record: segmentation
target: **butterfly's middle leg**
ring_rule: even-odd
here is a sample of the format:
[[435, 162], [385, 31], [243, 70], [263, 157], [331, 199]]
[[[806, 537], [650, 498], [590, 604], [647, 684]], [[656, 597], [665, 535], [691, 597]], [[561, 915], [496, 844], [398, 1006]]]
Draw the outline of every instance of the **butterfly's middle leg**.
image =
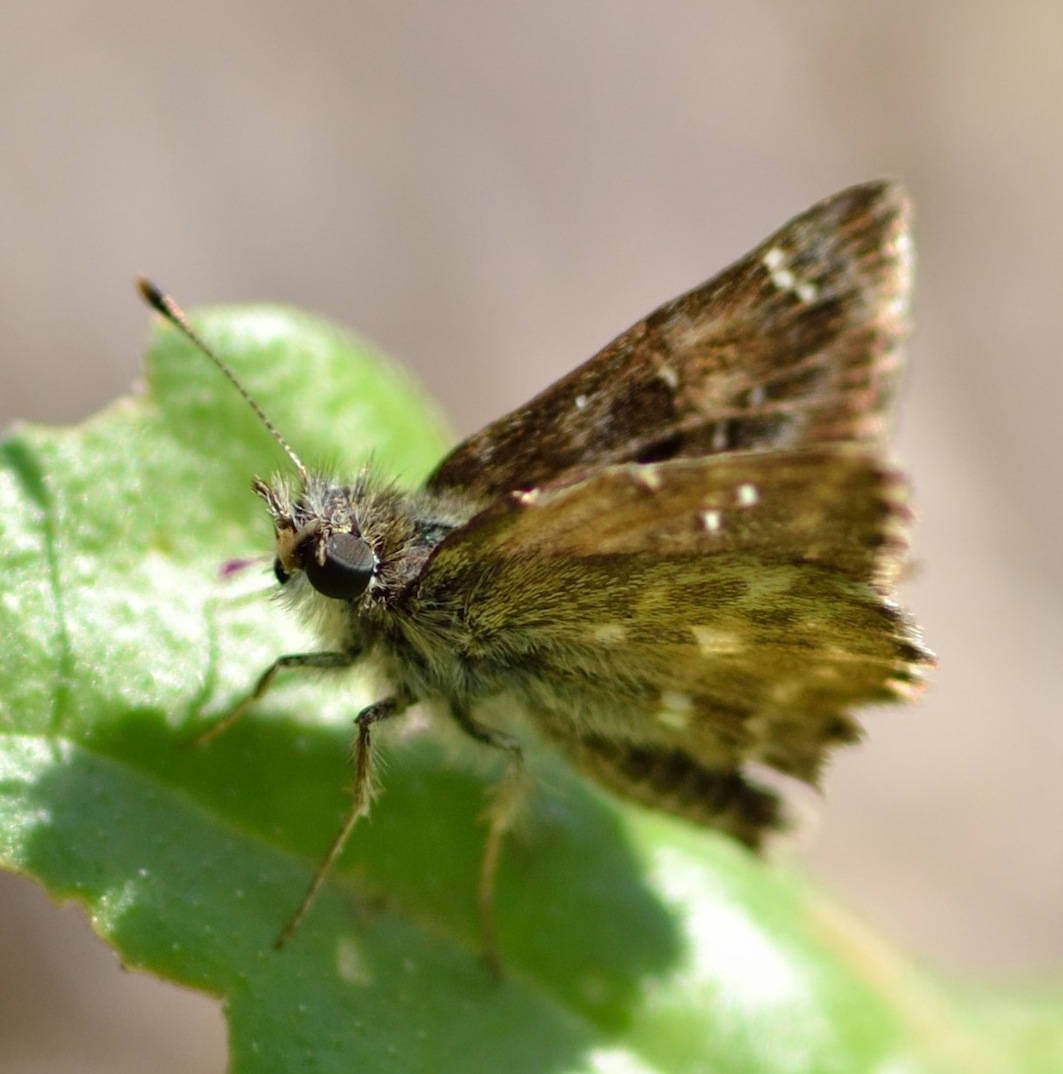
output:
[[451, 711], [457, 723], [466, 734], [480, 742], [505, 752], [507, 759], [507, 767], [501, 779], [494, 789], [492, 801], [487, 814], [489, 825], [480, 871], [478, 887], [478, 903], [483, 962], [494, 977], [501, 975], [501, 963], [498, 950], [494, 910], [494, 886], [502, 843], [518, 811], [526, 789], [526, 772], [521, 745], [515, 737], [484, 725], [475, 720], [463, 706], [451, 705]]

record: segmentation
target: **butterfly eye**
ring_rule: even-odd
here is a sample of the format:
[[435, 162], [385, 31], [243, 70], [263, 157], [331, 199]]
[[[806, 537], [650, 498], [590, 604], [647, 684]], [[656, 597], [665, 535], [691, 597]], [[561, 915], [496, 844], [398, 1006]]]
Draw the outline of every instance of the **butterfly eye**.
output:
[[330, 534], [325, 543], [324, 563], [320, 561], [317, 550], [311, 550], [304, 558], [306, 575], [313, 587], [327, 597], [342, 600], [353, 600], [362, 594], [368, 585], [376, 565], [376, 558], [369, 544], [361, 537], [348, 532]]
[[276, 558], [273, 565], [273, 571], [278, 582], [282, 585], [286, 584], [289, 580], [291, 576], [289, 572], [284, 567], [280, 559]]

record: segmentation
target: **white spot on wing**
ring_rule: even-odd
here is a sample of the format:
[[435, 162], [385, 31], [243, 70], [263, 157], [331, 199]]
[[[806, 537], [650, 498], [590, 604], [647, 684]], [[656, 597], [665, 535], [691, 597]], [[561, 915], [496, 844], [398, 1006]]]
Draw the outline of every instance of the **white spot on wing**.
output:
[[759, 492], [755, 485], [748, 483], [744, 483], [737, 487], [736, 497], [738, 505], [742, 507], [750, 507], [756, 505], [759, 501], [760, 497]]
[[575, 397], [574, 402], [576, 409], [583, 411], [588, 404], [588, 397], [584, 394], [580, 394]]
[[660, 692], [660, 707], [654, 716], [660, 723], [677, 730], [684, 730], [688, 728], [694, 709], [693, 699], [687, 694], [681, 691], [667, 689]]
[[662, 479], [659, 471], [656, 466], [646, 465], [642, 465], [633, 467], [631, 472], [635, 482], [650, 491], [655, 492], [659, 490], [662, 483]]
[[793, 290], [796, 283], [796, 277], [790, 269], [786, 268], [778, 268], [772, 275], [772, 279], [776, 286], [781, 290]]
[[719, 533], [722, 527], [722, 513], [718, 510], [706, 510], [700, 513], [700, 520], [703, 527], [708, 533]]
[[541, 490], [536, 488], [525, 491], [516, 491], [512, 493], [513, 496], [522, 507], [534, 506], [540, 498], [541, 494]]
[[742, 652], [745, 646], [741, 638], [735, 634], [704, 625], [691, 625], [690, 629], [701, 652], [705, 655], [731, 655]]
[[794, 290], [799, 300], [805, 304], [810, 304], [815, 300], [818, 295], [818, 289], [815, 284], [807, 281], [799, 281], [795, 287]]
[[679, 386], [680, 381], [677, 373], [671, 366], [665, 365], [661, 365], [657, 371], [657, 377], [663, 381], [672, 391], [676, 390]]
[[779, 247], [772, 247], [766, 253], [763, 258], [763, 263], [770, 273], [774, 272], [786, 262], [786, 255]]

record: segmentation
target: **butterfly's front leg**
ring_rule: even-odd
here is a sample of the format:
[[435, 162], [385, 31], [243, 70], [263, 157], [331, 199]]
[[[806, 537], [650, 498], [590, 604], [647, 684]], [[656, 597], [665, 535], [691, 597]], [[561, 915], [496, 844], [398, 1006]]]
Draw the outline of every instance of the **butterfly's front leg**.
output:
[[336, 669], [348, 667], [355, 663], [360, 655], [358, 651], [325, 652], [290, 654], [279, 657], [262, 673], [251, 691], [244, 697], [225, 715], [195, 738], [196, 745], [205, 745], [227, 730], [270, 690], [279, 671], [291, 668]]

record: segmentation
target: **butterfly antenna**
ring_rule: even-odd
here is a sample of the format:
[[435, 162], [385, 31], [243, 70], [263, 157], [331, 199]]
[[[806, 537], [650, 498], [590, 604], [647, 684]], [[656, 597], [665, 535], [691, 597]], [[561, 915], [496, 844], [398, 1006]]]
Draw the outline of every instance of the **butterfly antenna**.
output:
[[294, 465], [304, 483], [309, 480], [309, 472], [299, 457], [275, 426], [260, 405], [242, 384], [230, 366], [209, 347], [192, 327], [185, 313], [169, 295], [147, 278], [141, 277], [136, 280], [137, 288], [146, 303], [177, 328], [226, 376], [257, 416]]

